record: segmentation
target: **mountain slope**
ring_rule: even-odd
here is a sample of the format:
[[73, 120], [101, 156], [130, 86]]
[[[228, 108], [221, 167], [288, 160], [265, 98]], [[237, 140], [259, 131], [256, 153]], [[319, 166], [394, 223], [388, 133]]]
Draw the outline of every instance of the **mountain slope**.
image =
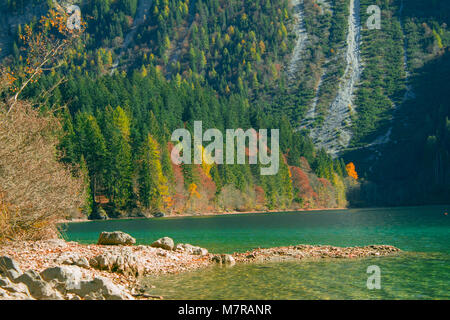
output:
[[360, 43], [361, 39], [360, 22], [360, 9], [359, 0], [350, 0], [349, 10], [347, 44], [346, 55], [346, 68], [340, 81], [337, 95], [325, 117], [324, 123], [318, 127], [311, 129], [311, 136], [316, 145], [320, 148], [324, 148], [331, 154], [335, 156], [349, 145], [352, 136], [351, 127], [351, 114], [355, 109], [353, 104], [355, 89], [361, 76], [362, 68], [360, 54]]
[[[289, 186], [286, 177], [293, 174], [305, 180], [301, 172], [309, 174], [305, 160], [316, 179], [310, 178], [317, 196], [311, 205], [320, 204], [318, 189], [334, 193], [346, 178], [345, 165], [337, 156], [354, 163], [372, 196], [368, 203], [383, 203], [382, 189], [390, 190], [398, 184], [405, 192], [401, 202], [405, 203], [417, 190], [409, 192], [408, 184], [427, 182], [428, 167], [434, 168], [434, 179], [420, 201], [441, 199], [447, 183], [445, 163], [448, 151], [446, 128], [446, 102], [437, 102], [421, 90], [423, 86], [439, 97], [446, 92], [423, 84], [437, 65], [446, 66], [446, 55], [450, 42], [448, 2], [432, 0], [428, 6], [418, 0], [408, 1], [408, 5], [400, 0], [304, 0], [300, 1], [186, 0], [79, 0], [87, 25], [84, 38], [67, 53], [67, 59], [59, 69], [45, 74], [41, 82], [27, 88], [23, 95], [48, 109], [58, 105], [68, 105], [67, 127], [83, 133], [85, 125], [104, 138], [106, 161], [116, 161], [116, 170], [102, 166], [104, 171], [93, 170], [91, 178], [98, 179], [95, 189], [112, 199], [118, 195], [112, 183], [115, 179], [126, 180], [129, 204], [136, 204], [140, 196], [135, 182], [139, 174], [143, 143], [149, 145], [148, 133], [155, 138], [162, 157], [167, 157], [169, 133], [176, 128], [185, 127], [192, 130], [192, 121], [202, 119], [205, 126], [221, 128], [279, 128], [281, 132], [281, 148], [286, 164], [283, 179], [274, 181], [259, 178], [251, 167], [227, 169], [218, 166], [208, 179], [194, 167], [170, 168], [167, 158], [162, 170], [172, 184], [169, 189], [181, 203], [199, 190], [213, 203], [221, 192], [237, 194], [236, 190], [224, 186], [231, 185], [242, 193], [251, 190], [253, 204], [262, 199], [266, 207], [284, 206], [289, 195], [288, 186], [279, 195], [276, 190], [281, 185]], [[4, 1], [1, 19], [12, 24], [2, 38], [3, 64], [23, 75], [26, 66], [23, 41], [19, 37], [25, 23], [34, 21], [30, 2]], [[114, 130], [114, 111], [122, 109], [129, 121], [130, 136], [124, 142]], [[381, 30], [368, 30], [365, 24], [368, 18], [367, 8], [374, 3], [381, 8], [382, 26]], [[81, 163], [84, 143], [76, 140], [69, 143], [74, 157], [66, 160]], [[419, 148], [425, 155], [433, 154], [433, 160], [413, 161], [413, 144], [429, 147]], [[296, 204], [305, 205], [307, 183], [297, 183]], [[41, 93], [60, 82], [61, 86], [43, 100]], [[122, 159], [111, 158], [111, 150], [124, 150]], [[407, 179], [407, 168], [420, 172], [416, 178]], [[206, 186], [213, 186], [218, 194], [208, 194]], [[342, 203], [335, 192], [331, 205]], [[120, 162], [129, 163], [128, 170], [121, 171]], [[399, 162], [405, 162], [403, 170], [388, 169], [400, 166]], [[49, 2], [42, 1], [40, 8], [47, 10]], [[375, 196], [373, 183], [380, 187]], [[317, 179], [327, 179], [334, 191], [325, 182]], [[366, 197], [362, 188], [360, 200]]]

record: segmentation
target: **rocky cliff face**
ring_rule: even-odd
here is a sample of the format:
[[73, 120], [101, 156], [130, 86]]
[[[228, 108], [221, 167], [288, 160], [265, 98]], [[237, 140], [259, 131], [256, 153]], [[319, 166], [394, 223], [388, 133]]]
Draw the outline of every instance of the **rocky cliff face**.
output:
[[289, 79], [295, 78], [297, 73], [299, 69], [299, 64], [301, 63], [302, 55], [304, 49], [308, 38], [304, 23], [303, 2], [302, 0], [293, 0], [292, 4], [294, 11], [295, 25], [294, 30], [297, 37], [293, 53], [288, 65], [287, 71]]
[[361, 77], [362, 67], [360, 53], [361, 34], [360, 5], [359, 0], [351, 0], [349, 10], [346, 57], [346, 68], [343, 76], [340, 80], [338, 94], [330, 107], [323, 124], [311, 130], [311, 136], [313, 140], [319, 148], [324, 148], [331, 154], [335, 156], [341, 151], [348, 146], [352, 136], [351, 127], [351, 114], [355, 111], [354, 104], [354, 97], [355, 89]]

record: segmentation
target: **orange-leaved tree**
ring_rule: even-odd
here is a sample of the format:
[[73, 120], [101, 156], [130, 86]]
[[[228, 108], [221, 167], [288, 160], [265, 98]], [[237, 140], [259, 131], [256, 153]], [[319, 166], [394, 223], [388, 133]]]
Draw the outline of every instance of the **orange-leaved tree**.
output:
[[356, 180], [358, 179], [358, 174], [357, 174], [355, 166], [353, 162], [351, 162], [346, 165], [346, 170], [348, 175]]

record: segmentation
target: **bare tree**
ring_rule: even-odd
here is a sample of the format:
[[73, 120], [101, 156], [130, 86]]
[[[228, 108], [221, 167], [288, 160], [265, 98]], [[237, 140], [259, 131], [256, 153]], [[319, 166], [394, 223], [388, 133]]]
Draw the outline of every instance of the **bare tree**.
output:
[[29, 240], [51, 238], [56, 236], [57, 232], [56, 223], [69, 216], [70, 212], [81, 207], [86, 196], [82, 177], [74, 177], [71, 170], [58, 161], [57, 148], [58, 139], [55, 133], [61, 130], [60, 122], [51, 114], [42, 115], [25, 102], [18, 101], [19, 107], [13, 109], [8, 113], [3, 110], [0, 115], [0, 241], [9, 240], [25, 239]]
[[[0, 93], [8, 92], [6, 101], [0, 104], [0, 242], [11, 240], [35, 240], [55, 237], [58, 233], [57, 222], [69, 216], [71, 212], [78, 211], [86, 199], [84, 181], [83, 177], [74, 177], [71, 170], [59, 161], [60, 157], [57, 150], [58, 136], [63, 133], [59, 119], [51, 112], [44, 114], [32, 107], [30, 102], [21, 101], [20, 95], [29, 84], [37, 81], [44, 72], [55, 69], [62, 65], [65, 52], [81, 34], [84, 28], [84, 23], [80, 29], [69, 28], [67, 23], [68, 15], [60, 7], [59, 10], [50, 10], [47, 15], [42, 17], [36, 27], [26, 26], [21, 37], [26, 64], [18, 67], [13, 71], [1, 65]], [[48, 90], [53, 90], [60, 82], [58, 82]]]

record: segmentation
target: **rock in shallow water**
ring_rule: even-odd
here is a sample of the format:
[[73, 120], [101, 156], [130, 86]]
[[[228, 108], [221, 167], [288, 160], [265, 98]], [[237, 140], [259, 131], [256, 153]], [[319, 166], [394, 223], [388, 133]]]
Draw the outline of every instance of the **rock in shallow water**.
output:
[[217, 255], [212, 258], [212, 262], [213, 261], [220, 264], [224, 264], [230, 266], [232, 266], [236, 264], [235, 260], [232, 255], [228, 254], [223, 254], [221, 255]]
[[208, 250], [207, 249], [196, 246], [195, 246], [188, 244], [182, 244], [180, 243], [175, 246], [173, 250], [176, 251], [180, 252], [184, 252], [188, 253], [192, 255], [196, 255], [205, 256], [208, 254]]
[[120, 231], [116, 231], [114, 232], [102, 232], [99, 237], [98, 242], [99, 245], [132, 245], [136, 243], [136, 239], [131, 236], [130, 235]]

